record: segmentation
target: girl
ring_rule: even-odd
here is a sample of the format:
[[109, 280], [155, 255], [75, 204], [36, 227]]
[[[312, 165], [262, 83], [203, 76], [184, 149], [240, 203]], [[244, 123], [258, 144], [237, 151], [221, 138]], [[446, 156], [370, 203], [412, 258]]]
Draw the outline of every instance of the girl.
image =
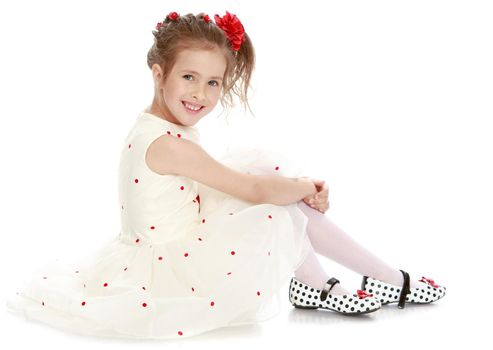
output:
[[[227, 153], [218, 163], [200, 147], [200, 134], [195, 124], [213, 110], [220, 98], [224, 107], [234, 93], [247, 104], [246, 93], [255, 61], [252, 43], [238, 17], [228, 12], [222, 17], [215, 15], [213, 20], [205, 13], [181, 15], [172, 11], [156, 27], [154, 44], [146, 56], [154, 81], [154, 98], [151, 105], [139, 114], [123, 145], [119, 170], [119, 196], [121, 207], [121, 230], [119, 235], [92, 254], [72, 263], [51, 262], [42, 267], [38, 273], [8, 305], [10, 310], [59, 328], [90, 335], [136, 338], [171, 338], [188, 337], [222, 327], [265, 321], [280, 312], [280, 288], [294, 272], [289, 288], [289, 301], [297, 308], [324, 309], [347, 315], [375, 312], [384, 304], [398, 302], [401, 309], [408, 303], [430, 303], [445, 296], [445, 288], [427, 278], [411, 279], [407, 272], [393, 268], [360, 246], [324, 215], [329, 206], [328, 189], [324, 182], [301, 175], [301, 170], [273, 151], [241, 150]], [[364, 276], [361, 288], [353, 294], [322, 269], [315, 252], [334, 260]]]

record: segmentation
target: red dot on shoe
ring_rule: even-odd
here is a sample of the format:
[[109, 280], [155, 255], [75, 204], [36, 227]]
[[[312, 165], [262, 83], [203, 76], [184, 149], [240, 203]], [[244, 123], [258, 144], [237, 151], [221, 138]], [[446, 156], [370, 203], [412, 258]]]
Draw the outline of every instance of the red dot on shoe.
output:
[[231, 275], [231, 272], [228, 272], [227, 275]]
[[278, 170], [279, 168], [280, 167], [276, 166], [275, 170]]
[[206, 222], [205, 221], [205, 219], [202, 219], [202, 223]]
[[43, 300], [42, 305], [44, 306], [45, 305]]
[[131, 148], [131, 144], [130, 145], [129, 143], [128, 148]]
[[235, 255], [235, 251], [231, 251], [231, 255]]
[[177, 134], [177, 137], [180, 138], [181, 138], [181, 134]]
[[145, 290], [147, 289], [143, 286], [142, 289]]
[[104, 287], [107, 287], [108, 285], [108, 283], [104, 283]]
[[167, 131], [167, 134], [170, 135], [172, 133], [169, 131]]
[[140, 180], [136, 179], [134, 181], [135, 183], [139, 183], [137, 182]]
[[84, 301], [80, 304], [83, 306], [87, 303]]
[[213, 305], [215, 304], [213, 300], [210, 304], [211, 306], [215, 306]]
[[157, 259], [162, 260], [163, 258], [161, 256]]
[[148, 305], [145, 303], [143, 303], [142, 306], [145, 307]]
[[184, 190], [184, 186], [181, 186], [180, 189], [183, 190]]
[[178, 333], [180, 336], [184, 334], [180, 331], [178, 331]]
[[189, 257], [187, 256], [190, 254], [186, 253], [184, 255], [185, 257]]
[[140, 240], [141, 239], [136, 239], [136, 243], [138, 243]]
[[271, 215], [267, 216], [271, 219], [272, 219], [272, 216]]
[[151, 226], [150, 229], [153, 230], [155, 229], [155, 226]]
[[257, 295], [260, 296], [260, 292], [258, 291], [257, 290]]

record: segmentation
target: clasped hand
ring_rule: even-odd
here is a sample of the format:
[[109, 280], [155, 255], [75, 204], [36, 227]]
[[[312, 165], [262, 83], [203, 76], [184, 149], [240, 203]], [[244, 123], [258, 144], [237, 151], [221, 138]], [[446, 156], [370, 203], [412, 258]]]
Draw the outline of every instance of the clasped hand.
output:
[[302, 199], [304, 202], [311, 207], [323, 213], [329, 208], [328, 193], [328, 188], [324, 180], [310, 179], [314, 184], [318, 192], [312, 195], [310, 195]]

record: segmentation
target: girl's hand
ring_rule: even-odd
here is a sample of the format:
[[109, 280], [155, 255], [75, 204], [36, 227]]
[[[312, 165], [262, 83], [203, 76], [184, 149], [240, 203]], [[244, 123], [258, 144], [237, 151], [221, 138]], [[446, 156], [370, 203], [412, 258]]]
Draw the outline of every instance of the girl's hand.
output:
[[328, 188], [323, 180], [311, 179], [315, 186], [318, 192], [316, 194], [308, 196], [302, 199], [306, 204], [315, 209], [323, 213], [329, 208], [328, 193]]

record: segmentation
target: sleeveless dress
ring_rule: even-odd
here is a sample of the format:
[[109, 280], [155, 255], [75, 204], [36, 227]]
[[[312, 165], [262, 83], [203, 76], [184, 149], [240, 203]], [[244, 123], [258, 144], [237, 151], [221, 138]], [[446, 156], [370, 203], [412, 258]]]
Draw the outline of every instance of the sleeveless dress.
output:
[[[305, 259], [310, 249], [309, 240], [306, 232], [307, 218], [295, 203], [283, 206], [250, 203], [214, 189], [184, 176], [156, 174], [145, 163], [146, 150], [155, 139], [166, 133], [200, 144], [199, 130], [195, 127], [176, 125], [147, 112], [141, 111], [124, 142], [120, 157], [118, 190], [121, 207], [121, 232], [91, 253], [69, 262], [56, 260], [45, 263], [6, 304], [8, 310], [30, 319], [70, 332], [103, 337], [165, 339], [189, 337], [222, 327], [234, 326], [265, 321], [279, 314], [281, 309], [280, 298], [287, 297], [289, 291], [281, 292], [281, 288]], [[275, 174], [291, 177], [302, 176], [302, 169], [284, 159], [283, 155], [274, 150], [237, 147], [224, 153], [218, 161], [235, 169], [253, 174]]]

